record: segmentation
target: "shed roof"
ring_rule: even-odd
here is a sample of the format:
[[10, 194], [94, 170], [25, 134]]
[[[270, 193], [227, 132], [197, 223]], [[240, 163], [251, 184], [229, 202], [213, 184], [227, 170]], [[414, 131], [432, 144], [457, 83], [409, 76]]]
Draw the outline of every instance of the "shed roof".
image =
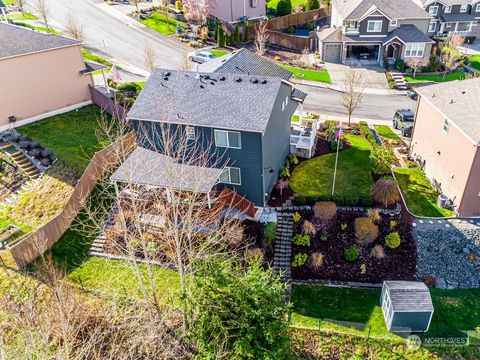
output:
[[[263, 133], [266, 129], [273, 110], [274, 104], [284, 80], [278, 77], [268, 77], [232, 74], [219, 74], [164, 70], [156, 69], [147, 81], [144, 88], [138, 97], [128, 114], [129, 119], [219, 128]], [[290, 87], [293, 94], [294, 88], [289, 84], [283, 84]], [[291, 99], [299, 101], [297, 97]]]
[[218, 58], [199, 65], [199, 72], [208, 72], [252, 75], [259, 76], [280, 77], [288, 81], [293, 75], [291, 72], [272, 62], [260, 56], [245, 48], [241, 48], [241, 49]]
[[[426, 100], [432, 104], [450, 120], [460, 128], [476, 145], [480, 146], [480, 78], [453, 81], [422, 87], [416, 88], [417, 92]], [[427, 118], [422, 121], [428, 121]]]
[[372, 11], [376, 9], [380, 10], [384, 14], [391, 19], [407, 19], [432, 18], [416, 1], [410, 0], [333, 0], [332, 3], [337, 9], [344, 19], [351, 20], [358, 20]]
[[69, 46], [81, 44], [79, 41], [65, 37], [51, 34], [46, 34], [25, 27], [4, 23], [0, 23], [0, 59], [4, 58], [17, 56], [59, 48]]
[[208, 193], [217, 183], [223, 169], [197, 166], [189, 164], [182, 164], [177, 162], [172, 158], [154, 151], [139, 147], [137, 147], [115, 172], [110, 179], [111, 181], [125, 183], [143, 185], [204, 193]]
[[428, 287], [423, 282], [407, 281], [385, 281], [384, 286], [388, 289], [393, 311], [404, 312], [433, 312], [433, 305]]

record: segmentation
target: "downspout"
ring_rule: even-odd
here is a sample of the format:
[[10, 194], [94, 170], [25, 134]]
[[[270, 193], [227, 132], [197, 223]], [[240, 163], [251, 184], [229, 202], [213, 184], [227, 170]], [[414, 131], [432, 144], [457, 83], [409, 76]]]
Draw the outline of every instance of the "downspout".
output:
[[230, 0], [231, 15], [231, 20], [229, 21], [234, 21], [233, 18], [233, 5], [232, 1], [234, 0]]

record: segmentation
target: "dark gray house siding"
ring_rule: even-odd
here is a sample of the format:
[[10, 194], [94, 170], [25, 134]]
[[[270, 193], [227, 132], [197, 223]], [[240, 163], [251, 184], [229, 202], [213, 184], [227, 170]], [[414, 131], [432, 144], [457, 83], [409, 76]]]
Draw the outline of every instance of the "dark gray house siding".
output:
[[[290, 154], [290, 143], [291, 119], [299, 104], [290, 98], [291, 94], [291, 86], [282, 84], [277, 98], [275, 102], [271, 117], [263, 138], [262, 146], [263, 168], [264, 168], [263, 175], [265, 188], [264, 193], [270, 193], [278, 176], [279, 171], [283, 167], [285, 159]], [[282, 112], [282, 104], [288, 97], [288, 103]], [[269, 172], [270, 167], [274, 169], [274, 173]]]
[[[234, 149], [230, 148], [216, 147], [214, 141], [214, 129], [224, 130], [220, 128], [195, 127], [196, 141], [201, 141], [203, 149], [213, 151], [215, 151], [215, 155], [227, 166], [237, 167], [240, 168], [241, 178], [241, 185], [223, 184], [219, 184], [218, 188], [228, 187], [235, 190], [239, 195], [244, 196], [251, 201], [257, 206], [264, 206], [264, 201], [262, 177], [262, 133], [240, 131], [241, 135], [241, 149]], [[161, 137], [157, 135], [165, 128], [161, 123], [146, 121], [139, 121], [131, 119], [130, 123], [132, 127], [136, 132], [139, 145], [145, 148], [162, 153]], [[172, 132], [176, 131], [178, 126], [184, 125], [171, 125]]]
[[472, 3], [471, 14], [474, 15], [476, 17], [480, 17], [480, 5], [478, 8], [478, 12], [477, 9], [477, 5], [480, 4], [480, 0], [479, 2], [477, 2], [473, 4]]
[[419, 331], [421, 332], [428, 328], [429, 323], [431, 315], [431, 312], [395, 312], [393, 316], [390, 331], [395, 332], [403, 332], [411, 330], [412, 332]]
[[[386, 35], [388, 34], [389, 24], [389, 19], [383, 16], [369, 16], [361, 21], [359, 25], [359, 35], [362, 36], [368, 35], [373, 36], [371, 35], [379, 36]], [[382, 22], [382, 27], [381, 32], [368, 32], [368, 21], [373, 21], [371, 20], [377, 21], [381, 20]]]

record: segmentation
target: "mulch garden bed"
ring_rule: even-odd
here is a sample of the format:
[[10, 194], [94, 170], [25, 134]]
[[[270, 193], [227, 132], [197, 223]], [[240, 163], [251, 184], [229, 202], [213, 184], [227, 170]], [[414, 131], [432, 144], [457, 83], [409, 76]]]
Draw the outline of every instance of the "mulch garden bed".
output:
[[[324, 256], [323, 264], [320, 269], [316, 270], [308, 262], [302, 266], [292, 268], [292, 277], [296, 280], [326, 280], [368, 282], [378, 283], [387, 280], [415, 280], [417, 256], [416, 246], [412, 235], [411, 220], [410, 216], [404, 212], [397, 216], [392, 217], [384, 215], [378, 224], [380, 233], [378, 237], [373, 243], [363, 246], [355, 242], [354, 221], [356, 217], [365, 217], [363, 213], [348, 211], [338, 211], [335, 217], [329, 223], [324, 224], [318, 219], [314, 218], [312, 211], [301, 213], [302, 219], [295, 226], [295, 234], [301, 233], [304, 220], [312, 221], [316, 229], [316, 234], [312, 238], [310, 247], [293, 245], [292, 256], [299, 253], [305, 253], [309, 256], [315, 252], [321, 252]], [[397, 231], [401, 237], [401, 245], [394, 250], [384, 246], [386, 257], [380, 260], [370, 256], [372, 248], [377, 244], [384, 245], [384, 237], [391, 232], [390, 225], [391, 220], [398, 222], [393, 231]], [[349, 262], [344, 259], [344, 250], [354, 244], [361, 254], [356, 261]], [[341, 224], [347, 224], [348, 228], [341, 231]], [[361, 265], [365, 264], [366, 271], [362, 273]]]

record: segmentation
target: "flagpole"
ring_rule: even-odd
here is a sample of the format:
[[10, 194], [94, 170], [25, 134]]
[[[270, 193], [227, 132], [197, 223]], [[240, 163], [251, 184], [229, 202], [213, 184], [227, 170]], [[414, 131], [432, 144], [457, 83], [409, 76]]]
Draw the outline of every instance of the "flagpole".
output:
[[340, 123], [340, 127], [337, 134], [337, 147], [335, 164], [333, 181], [332, 188], [332, 196], [334, 195], [335, 189], [336, 177], [337, 169], [338, 157], [340, 145], [339, 145], [341, 133], [342, 131], [342, 126]]

